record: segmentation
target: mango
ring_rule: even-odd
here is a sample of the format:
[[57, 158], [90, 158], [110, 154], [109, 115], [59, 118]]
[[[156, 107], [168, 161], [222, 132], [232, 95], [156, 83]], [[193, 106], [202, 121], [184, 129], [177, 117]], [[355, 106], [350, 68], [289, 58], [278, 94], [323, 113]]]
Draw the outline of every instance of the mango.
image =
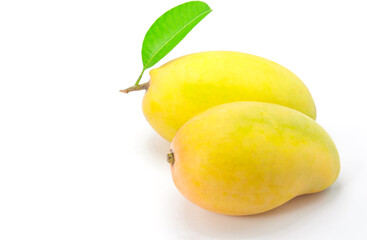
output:
[[234, 102], [213, 107], [197, 115], [183, 125], [174, 138], [171, 144], [171, 152], [168, 156], [168, 160], [171, 164], [171, 171], [173, 180], [178, 189], [187, 199], [201, 207], [214, 212], [230, 215], [248, 215], [261, 213], [277, 207], [299, 195], [319, 192], [327, 188], [337, 179], [340, 168], [339, 156], [335, 145], [326, 131], [311, 118], [300, 112], [277, 104], [256, 102]]
[[[191, 54], [173, 60], [156, 69], [150, 70], [150, 83], [141, 85], [139, 89], [147, 89], [143, 102], [143, 111], [146, 118], [152, 127], [164, 138], [170, 142], [182, 125], [194, 116], [213, 106], [238, 101], [253, 101], [275, 103], [295, 109], [315, 119], [316, 115], [315, 104], [309, 91], [299, 78], [289, 70], [274, 62], [257, 56], [238, 52], [222, 51], [212, 51]], [[131, 91], [127, 89], [122, 92]]]

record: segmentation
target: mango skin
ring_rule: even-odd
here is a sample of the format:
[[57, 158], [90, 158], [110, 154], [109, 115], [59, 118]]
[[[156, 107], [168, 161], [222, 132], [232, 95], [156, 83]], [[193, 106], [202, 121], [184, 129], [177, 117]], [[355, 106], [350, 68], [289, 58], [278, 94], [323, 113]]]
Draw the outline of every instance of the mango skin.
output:
[[327, 188], [337, 179], [340, 169], [340, 165], [338, 153], [334, 143], [327, 133], [311, 118], [295, 110], [275, 104], [254, 102], [234, 102], [213, 107], [189, 120], [177, 133], [171, 144], [171, 150], [174, 155], [174, 161], [171, 165], [171, 171], [174, 182], [180, 192], [190, 201], [210, 211], [230, 215], [248, 215], [261, 213], [277, 207], [299, 195], [318, 192]]
[[310, 92], [298, 77], [289, 70], [274, 62], [260, 57], [244, 53], [225, 51], [213, 51], [190, 54], [173, 60], [156, 69], [150, 70], [150, 85], [143, 99], [143, 113], [150, 124], [162, 137], [171, 142], [175, 134], [184, 123], [197, 114], [213, 106], [238, 101], [252, 101], [276, 103], [292, 108], [304, 113], [314, 119], [316, 118], [316, 108]]

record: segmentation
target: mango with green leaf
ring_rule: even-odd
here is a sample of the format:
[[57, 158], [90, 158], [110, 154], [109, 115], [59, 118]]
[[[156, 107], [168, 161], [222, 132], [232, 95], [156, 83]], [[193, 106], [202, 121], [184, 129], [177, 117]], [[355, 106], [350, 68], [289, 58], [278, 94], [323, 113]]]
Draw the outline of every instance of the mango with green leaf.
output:
[[297, 76], [287, 69], [269, 60], [252, 55], [238, 52], [220, 51], [205, 52], [187, 55], [171, 61], [156, 69], [150, 71], [151, 78], [149, 82], [138, 85], [145, 70], [151, 67], [164, 57], [206, 16], [212, 11], [206, 3], [199, 1], [191, 1], [175, 7], [165, 13], [155, 21], [148, 31], [143, 42], [142, 53], [143, 69], [134, 86], [121, 91], [125, 93], [138, 90], [147, 90], [143, 100], [143, 113], [150, 124], [166, 141], [171, 141], [178, 130], [185, 122], [197, 114], [216, 105], [237, 101], [255, 101], [275, 103], [289, 107], [304, 113], [314, 119], [316, 118], [316, 109], [311, 95], [306, 87]]
[[251, 54], [229, 51], [213, 51], [190, 54], [171, 61], [156, 69], [150, 70], [150, 81], [139, 84], [145, 70], [153, 66], [171, 51], [211, 10], [208, 5], [200, 1], [192, 1], [180, 5], [166, 12], [151, 26], [145, 37], [142, 50], [143, 69], [134, 86], [121, 91], [125, 93], [140, 90], [146, 90], [143, 101], [143, 111], [146, 118], [153, 128], [163, 137], [171, 142], [171, 152], [167, 155], [175, 185], [184, 196], [194, 203], [204, 208], [215, 212], [232, 215], [247, 215], [261, 213], [277, 207], [299, 195], [322, 191], [331, 185], [338, 177], [340, 166], [338, 152], [331, 138], [314, 120], [316, 116], [316, 108], [310, 92], [298, 77], [286, 68], [274, 62]]

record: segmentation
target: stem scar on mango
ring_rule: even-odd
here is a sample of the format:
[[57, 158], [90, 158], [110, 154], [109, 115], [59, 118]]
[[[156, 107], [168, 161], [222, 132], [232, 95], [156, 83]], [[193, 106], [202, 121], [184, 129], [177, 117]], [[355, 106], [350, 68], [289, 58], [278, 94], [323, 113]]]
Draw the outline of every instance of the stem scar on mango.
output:
[[174, 158], [174, 153], [172, 152], [168, 154], [167, 155], [167, 162], [171, 164], [174, 164], [175, 159]]

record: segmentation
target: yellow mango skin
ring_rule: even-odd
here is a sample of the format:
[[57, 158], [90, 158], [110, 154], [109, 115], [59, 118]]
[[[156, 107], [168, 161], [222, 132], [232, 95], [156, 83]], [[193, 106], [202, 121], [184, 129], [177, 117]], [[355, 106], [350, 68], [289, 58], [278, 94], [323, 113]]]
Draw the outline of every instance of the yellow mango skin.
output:
[[315, 104], [309, 91], [299, 78], [289, 70], [274, 62], [260, 57], [244, 53], [225, 51], [213, 51], [190, 54], [173, 60], [156, 69], [150, 70], [150, 85], [143, 99], [143, 113], [150, 124], [162, 137], [171, 142], [178, 129], [188, 120], [199, 113], [213, 106], [236, 101], [252, 101], [276, 103], [292, 108], [304, 113], [314, 119], [316, 118]]
[[340, 167], [338, 152], [331, 138], [313, 119], [295, 110], [277, 104], [254, 102], [234, 102], [213, 107], [189, 120], [178, 132], [171, 143], [171, 150], [174, 155], [174, 161], [171, 165], [172, 176], [175, 184], [180, 192], [188, 199], [199, 206], [214, 212], [230, 215], [248, 215], [261, 213], [277, 207], [299, 195], [319, 192], [330, 186], [336, 179], [339, 173]]

